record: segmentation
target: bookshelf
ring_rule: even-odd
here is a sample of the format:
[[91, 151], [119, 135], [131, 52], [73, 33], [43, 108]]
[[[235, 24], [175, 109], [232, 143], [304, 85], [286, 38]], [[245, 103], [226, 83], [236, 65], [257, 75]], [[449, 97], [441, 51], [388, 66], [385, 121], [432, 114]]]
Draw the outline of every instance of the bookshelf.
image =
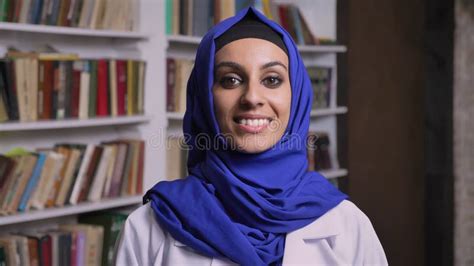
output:
[[35, 210], [2, 217], [0, 220], [0, 226], [12, 225], [16, 224], [55, 218], [74, 215], [90, 212], [115, 208], [123, 207], [140, 204], [142, 201], [142, 196], [131, 196], [127, 197], [113, 199], [106, 199], [99, 202], [86, 202], [75, 205], [68, 206], [59, 208], [50, 208], [42, 210]]
[[[332, 73], [330, 88], [331, 92], [330, 101], [328, 108], [318, 109], [311, 111], [310, 131], [327, 132], [330, 140], [330, 154], [332, 165], [331, 169], [320, 171], [320, 173], [329, 179], [335, 179], [349, 175], [347, 169], [339, 167], [338, 153], [338, 131], [337, 122], [338, 116], [344, 115], [350, 110], [345, 106], [337, 106], [337, 94], [338, 90], [337, 77], [337, 58], [338, 54], [347, 52], [347, 46], [338, 44], [336, 45], [297, 45], [304, 62], [307, 67], [318, 66], [330, 68]], [[289, 3], [296, 4], [307, 21], [312, 32], [317, 36], [322, 36], [332, 39], [336, 39], [336, 0], [315, 0], [310, 2], [302, 0], [296, 1], [283, 0], [273, 1], [279, 4]], [[197, 36], [173, 35], [167, 35], [167, 56], [173, 58], [193, 60], [197, 47], [202, 38]], [[182, 135], [182, 121], [184, 114], [179, 112], [166, 112], [166, 118], [168, 122], [167, 135], [175, 137]]]
[[15, 122], [17, 121], [0, 123], [0, 132], [19, 131], [44, 130], [62, 129], [71, 128], [97, 127], [108, 126], [124, 126], [145, 123], [147, 123], [153, 119], [151, 116], [143, 115], [138, 115], [134, 116], [112, 117], [95, 118], [85, 119], [74, 119], [52, 120], [48, 120], [33, 122]]
[[[31, 150], [53, 146], [56, 143], [91, 143], [98, 144], [103, 141], [109, 141], [117, 139], [144, 139], [145, 145], [143, 191], [147, 190], [165, 175], [165, 157], [164, 146], [160, 146], [161, 130], [166, 127], [165, 111], [161, 107], [165, 106], [164, 96], [165, 76], [164, 64], [165, 60], [164, 27], [155, 27], [164, 23], [155, 15], [164, 9], [162, 1], [139, 0], [139, 24], [135, 31], [98, 30], [92, 29], [0, 22], [0, 55], [4, 55], [8, 47], [14, 47], [23, 51], [30, 51], [44, 48], [47, 44], [62, 53], [77, 53], [80, 58], [93, 59], [101, 58], [142, 60], [146, 61], [144, 109], [144, 115], [106, 117], [83, 119], [44, 120], [32, 122], [22, 122], [16, 121], [0, 123], [0, 154], [16, 147], [22, 147]], [[74, 218], [78, 214], [108, 209], [137, 206], [141, 203], [141, 195], [98, 200], [98, 202], [87, 202], [26, 212], [0, 216], [0, 231], [7, 231], [11, 228], [17, 228], [23, 223], [33, 221], [55, 224], [63, 217]]]
[[109, 38], [128, 39], [137, 41], [144, 40], [148, 39], [149, 34], [138, 32], [106, 30], [100, 30], [77, 28], [57, 26], [39, 25], [5, 22], [0, 22], [0, 32], [23, 32], [28, 33], [49, 34], [71, 36], [95, 37], [102, 38]]

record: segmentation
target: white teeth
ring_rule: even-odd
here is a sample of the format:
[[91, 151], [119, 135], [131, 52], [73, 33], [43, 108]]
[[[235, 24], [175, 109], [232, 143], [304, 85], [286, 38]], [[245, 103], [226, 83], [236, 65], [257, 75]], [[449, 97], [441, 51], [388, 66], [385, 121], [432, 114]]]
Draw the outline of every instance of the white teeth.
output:
[[266, 125], [270, 123], [269, 119], [241, 119], [239, 122], [239, 124], [253, 126], [261, 126]]

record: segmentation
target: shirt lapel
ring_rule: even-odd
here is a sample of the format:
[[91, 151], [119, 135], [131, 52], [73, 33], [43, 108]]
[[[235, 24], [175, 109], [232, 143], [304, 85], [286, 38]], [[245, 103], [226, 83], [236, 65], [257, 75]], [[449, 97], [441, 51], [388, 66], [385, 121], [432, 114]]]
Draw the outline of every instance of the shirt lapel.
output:
[[310, 224], [304, 227], [287, 234], [286, 238], [284, 255], [283, 260], [283, 265], [289, 265], [298, 264], [302, 265], [306, 264], [319, 265], [337, 265], [341, 264], [339, 260], [332, 251], [330, 244], [329, 238], [336, 237], [341, 231], [341, 224], [339, 220], [335, 218], [333, 213], [330, 211], [325, 214]]

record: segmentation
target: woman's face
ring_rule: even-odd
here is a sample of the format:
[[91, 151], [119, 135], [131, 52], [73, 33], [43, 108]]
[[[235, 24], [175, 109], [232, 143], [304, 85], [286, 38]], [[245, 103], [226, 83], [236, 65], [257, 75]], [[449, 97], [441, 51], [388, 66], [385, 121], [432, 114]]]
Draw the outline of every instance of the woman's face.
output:
[[280, 140], [284, 133], [289, 121], [291, 98], [291, 89], [289, 77], [288, 57], [284, 51], [276, 45], [268, 41], [255, 38], [245, 38], [230, 43], [221, 48], [215, 55], [215, 67], [213, 91], [215, 111], [220, 129], [238, 150], [249, 153], [256, 153], [264, 151], [270, 148]]

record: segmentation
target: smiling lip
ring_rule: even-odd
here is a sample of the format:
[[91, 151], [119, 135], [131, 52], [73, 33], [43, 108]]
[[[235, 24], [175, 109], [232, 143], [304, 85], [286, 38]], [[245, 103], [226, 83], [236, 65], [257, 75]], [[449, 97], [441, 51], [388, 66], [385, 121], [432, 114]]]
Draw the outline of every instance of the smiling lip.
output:
[[234, 121], [238, 122], [239, 120], [244, 119], [267, 119], [271, 121], [273, 120], [273, 118], [269, 116], [254, 114], [241, 114], [243, 115], [239, 115], [235, 116]]
[[254, 134], [259, 133], [265, 130], [268, 126], [268, 124], [267, 124], [260, 126], [255, 126], [245, 125], [237, 123], [239, 129], [240, 129], [245, 132], [249, 133], [253, 133]]

